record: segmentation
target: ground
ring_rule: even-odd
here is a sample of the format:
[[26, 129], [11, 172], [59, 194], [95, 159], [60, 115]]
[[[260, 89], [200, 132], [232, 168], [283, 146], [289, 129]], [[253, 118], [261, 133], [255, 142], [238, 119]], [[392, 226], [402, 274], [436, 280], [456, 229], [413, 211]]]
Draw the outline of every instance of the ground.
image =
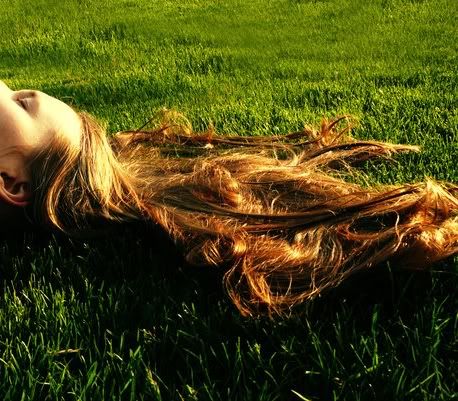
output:
[[[314, 302], [298, 308], [293, 315], [274, 319], [240, 317], [220, 287], [220, 272], [185, 268], [180, 258], [155, 235], [141, 235], [133, 229], [112, 238], [80, 242], [57, 238], [25, 238], [3, 241], [0, 246], [0, 397], [5, 400], [448, 400], [458, 398], [458, 372], [457, 258], [448, 260], [426, 273], [405, 272], [391, 265], [357, 277]], [[301, 1], [295, 0], [148, 1], [38, 0], [31, 2], [0, 0], [0, 78], [14, 88], [35, 87], [92, 113], [108, 125], [109, 132], [138, 127], [163, 107], [179, 110], [199, 131], [213, 124], [218, 132], [257, 135], [293, 131], [339, 114], [351, 114], [359, 123], [353, 132], [356, 137], [422, 145], [423, 153], [401, 157], [396, 165], [367, 166], [370, 180], [390, 183], [421, 180], [427, 177], [458, 182], [458, 65], [457, 2], [450, 0]]]

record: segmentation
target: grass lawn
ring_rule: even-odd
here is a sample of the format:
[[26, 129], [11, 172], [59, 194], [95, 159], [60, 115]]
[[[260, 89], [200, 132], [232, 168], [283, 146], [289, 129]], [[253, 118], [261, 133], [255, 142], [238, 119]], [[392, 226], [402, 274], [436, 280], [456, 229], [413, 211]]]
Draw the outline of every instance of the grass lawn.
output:
[[[83, 241], [28, 237], [0, 242], [0, 399], [6, 400], [350, 400], [458, 400], [458, 258], [449, 259], [429, 272], [411, 274], [391, 265], [360, 275], [317, 300], [298, 308], [292, 317], [243, 319], [230, 303], [220, 285], [221, 272], [186, 267], [163, 238], [131, 228], [114, 237]], [[163, 106], [181, 111], [198, 131], [213, 124], [220, 133], [260, 134], [288, 132], [345, 112], [359, 120], [354, 136], [423, 145], [423, 154], [402, 156], [398, 164], [368, 166], [371, 180], [384, 182], [417, 181], [429, 176], [458, 183], [458, 3], [453, 0], [251, 0], [111, 0], [22, 1], [0, 0], [0, 78], [14, 88], [35, 87], [88, 111], [107, 123], [111, 131], [138, 127]]]

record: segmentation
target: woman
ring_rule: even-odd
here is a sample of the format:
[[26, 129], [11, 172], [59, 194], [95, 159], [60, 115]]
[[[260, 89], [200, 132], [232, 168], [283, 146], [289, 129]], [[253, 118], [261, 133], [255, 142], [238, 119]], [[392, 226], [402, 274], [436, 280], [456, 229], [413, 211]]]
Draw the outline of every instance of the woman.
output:
[[417, 151], [416, 147], [368, 141], [355, 141], [348, 136], [348, 128], [337, 130], [341, 119], [322, 125], [319, 133], [307, 130], [280, 137], [224, 137], [208, 132], [197, 136], [183, 125], [165, 124], [154, 131], [139, 130], [119, 133], [109, 139], [104, 130], [86, 113], [77, 113], [60, 101], [37, 91], [13, 91], [1, 83], [0, 90], [0, 204], [3, 218], [15, 211], [16, 218], [22, 211], [32, 222], [72, 234], [87, 233], [109, 222], [129, 222], [140, 221], [159, 226], [171, 236], [192, 264], [217, 266], [225, 270], [224, 281], [230, 297], [243, 314], [281, 312], [336, 285], [354, 272], [391, 260], [404, 267], [421, 268], [458, 251], [458, 188], [451, 184], [440, 184], [430, 181], [419, 184], [370, 188], [346, 181], [344, 177], [358, 178], [353, 164], [378, 156], [387, 157], [400, 151]]

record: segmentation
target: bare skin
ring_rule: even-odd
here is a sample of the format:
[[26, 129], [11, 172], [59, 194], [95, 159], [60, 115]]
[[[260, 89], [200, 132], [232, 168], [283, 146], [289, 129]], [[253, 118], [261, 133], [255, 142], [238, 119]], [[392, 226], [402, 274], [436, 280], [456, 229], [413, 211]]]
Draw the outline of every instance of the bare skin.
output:
[[79, 117], [73, 109], [59, 100], [39, 91], [29, 90], [11, 90], [4, 82], [0, 80], [0, 217], [3, 211], [12, 207], [24, 207], [29, 203], [31, 196], [29, 171], [27, 171], [27, 162], [32, 154], [46, 146], [52, 140], [55, 135], [61, 135], [66, 137], [70, 143], [79, 146], [80, 139], [81, 123]]

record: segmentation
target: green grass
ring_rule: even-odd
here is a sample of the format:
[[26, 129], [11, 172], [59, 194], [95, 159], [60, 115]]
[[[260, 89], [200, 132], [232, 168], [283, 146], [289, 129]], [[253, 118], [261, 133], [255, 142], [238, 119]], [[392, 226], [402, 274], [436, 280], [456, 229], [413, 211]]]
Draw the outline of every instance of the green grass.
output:
[[[221, 272], [185, 268], [171, 246], [164, 249], [164, 239], [153, 233], [144, 234], [132, 229], [112, 238], [79, 242], [56, 238], [23, 238], [1, 242], [0, 295], [0, 400], [445, 400], [458, 399], [458, 343], [457, 258], [446, 261], [429, 273], [407, 273], [390, 266], [357, 277], [323, 297], [298, 309], [293, 316], [272, 320], [240, 318], [220, 287]], [[370, 170], [372, 179], [389, 182], [421, 180], [426, 176], [458, 182], [458, 36], [456, 28], [457, 3], [453, 0], [307, 1], [303, 0], [137, 1], [62, 1], [38, 0], [30, 2], [0, 0], [0, 78], [15, 88], [30, 87], [41, 89], [105, 120], [111, 131], [140, 126], [162, 106], [177, 109], [189, 118], [197, 130], [214, 124], [219, 132], [253, 134], [286, 132], [346, 112], [360, 120], [354, 136], [423, 145], [423, 154], [404, 156], [396, 166], [382, 165]]]

